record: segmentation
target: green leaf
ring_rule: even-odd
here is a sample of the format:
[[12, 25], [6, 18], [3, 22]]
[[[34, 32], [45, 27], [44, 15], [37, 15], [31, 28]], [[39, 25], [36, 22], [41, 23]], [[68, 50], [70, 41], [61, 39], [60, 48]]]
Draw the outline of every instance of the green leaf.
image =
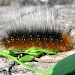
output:
[[46, 72], [45, 70], [44, 75], [64, 75], [73, 71], [75, 71], [75, 54], [73, 54], [63, 59], [56, 64], [51, 68], [49, 68]]
[[35, 48], [37, 47], [32, 47], [28, 49], [24, 52], [32, 56], [37, 57], [38, 57], [42, 54], [44, 53], [39, 51]]
[[38, 48], [37, 47], [38, 51], [48, 54], [56, 54], [56, 52], [54, 52], [58, 50], [46, 49]]
[[22, 57], [18, 60], [25, 62], [33, 60], [33, 57], [32, 59], [30, 55], [26, 55]]
[[38, 57], [42, 54], [44, 53], [49, 54], [56, 54], [56, 52], [55, 51], [50, 49], [49, 51], [49, 49], [45, 49], [37, 47], [30, 47], [29, 49], [19, 50], [8, 50], [4, 49], [2, 50], [8, 54], [12, 55], [24, 53], [24, 54], [28, 54], [33, 56]]
[[10, 51], [8, 50], [4, 50], [3, 48], [2, 52], [5, 53], [10, 54]]
[[40, 52], [36, 53], [30, 52], [29, 55], [36, 57], [38, 57], [42, 54], [44, 53]]
[[25, 53], [30, 53], [31, 51], [35, 51], [37, 49], [34, 47], [30, 47], [29, 49], [25, 50]]
[[25, 50], [11, 50], [12, 54], [18, 54], [25, 53]]
[[45, 49], [37, 47], [32, 47], [28, 49], [24, 52], [26, 53], [33, 56], [38, 57], [42, 54], [44, 53], [49, 54], [56, 54], [55, 50], [56, 51], [58, 50], [46, 49]]
[[6, 53], [12, 55], [14, 53], [10, 50], [4, 49], [0, 50], [4, 53]]

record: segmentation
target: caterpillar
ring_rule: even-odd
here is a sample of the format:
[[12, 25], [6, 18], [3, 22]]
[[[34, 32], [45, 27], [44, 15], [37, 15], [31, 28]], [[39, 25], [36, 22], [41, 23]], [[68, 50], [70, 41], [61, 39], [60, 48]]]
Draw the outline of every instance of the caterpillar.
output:
[[6, 10], [7, 8], [4, 9], [7, 11], [2, 10], [3, 12], [1, 16], [1, 21], [2, 23], [0, 29], [0, 45], [3, 45], [5, 48], [10, 49], [23, 49], [27, 48], [26, 49], [33, 46], [38, 47], [50, 49], [55, 50], [53, 49], [58, 49], [60, 51], [67, 51], [72, 49], [73, 47], [72, 40], [69, 34], [67, 33], [69, 32], [65, 25], [60, 25], [59, 23], [55, 22], [56, 12], [55, 12], [56, 10], [52, 8], [51, 8], [47, 5], [40, 5], [36, 6], [22, 6], [24, 7], [19, 6], [15, 8], [11, 7], [12, 8], [8, 8], [8, 10]]

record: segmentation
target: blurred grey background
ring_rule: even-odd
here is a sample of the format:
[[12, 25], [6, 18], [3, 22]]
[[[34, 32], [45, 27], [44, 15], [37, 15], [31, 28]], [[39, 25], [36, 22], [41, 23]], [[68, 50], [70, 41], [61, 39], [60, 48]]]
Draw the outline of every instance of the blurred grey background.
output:
[[20, 3], [26, 5], [33, 5], [46, 4], [54, 5], [55, 4], [74, 4], [75, 2], [75, 0], [0, 0], [0, 6], [7, 5], [11, 5]]

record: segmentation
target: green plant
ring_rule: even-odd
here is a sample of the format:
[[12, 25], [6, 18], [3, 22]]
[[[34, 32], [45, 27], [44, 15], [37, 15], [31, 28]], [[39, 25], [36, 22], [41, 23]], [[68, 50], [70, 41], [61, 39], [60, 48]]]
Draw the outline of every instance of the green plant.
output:
[[[26, 59], [26, 60], [31, 61], [32, 59], [30, 57], [33, 54], [33, 56], [37, 57], [36, 54], [37, 53], [37, 55], [39, 56], [38, 51], [40, 51], [41, 50], [41, 53], [40, 54], [44, 52], [46, 53], [47, 50], [44, 49], [43, 50], [39, 48], [40, 49], [30, 48], [29, 50], [26, 51], [26, 50], [13, 50], [11, 51], [11, 50], [6, 50], [6, 49], [0, 50], [0, 55], [2, 55], [16, 62], [19, 64], [32, 71], [38, 73], [38, 75], [64, 75], [73, 71], [75, 71], [75, 54], [71, 55], [66, 58], [56, 63], [54, 66], [50, 67], [49, 69], [44, 72], [42, 72], [31, 67], [29, 65], [24, 64], [22, 61], [20, 61], [20, 60], [23, 60], [21, 59], [19, 60], [16, 57], [12, 56], [12, 54], [17, 54], [17, 53], [25, 53], [25, 54], [28, 54], [29, 53], [29, 55], [27, 56], [30, 60]], [[51, 54], [56, 54], [56, 52], [52, 52], [52, 50], [51, 51], [52, 53]], [[26, 57], [24, 57], [24, 60]], [[32, 51], [30, 52], [30, 50]], [[50, 54], [50, 53], [49, 53]]]

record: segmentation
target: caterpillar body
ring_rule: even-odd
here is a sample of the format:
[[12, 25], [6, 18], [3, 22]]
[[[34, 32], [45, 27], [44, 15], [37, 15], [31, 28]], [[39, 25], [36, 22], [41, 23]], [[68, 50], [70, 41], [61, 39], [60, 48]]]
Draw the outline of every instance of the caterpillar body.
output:
[[[61, 51], [65, 51], [70, 50], [73, 48], [72, 40], [69, 34], [69, 28], [66, 27], [66, 25], [62, 25], [62, 24], [56, 22], [56, 15], [57, 15], [55, 11], [56, 11], [56, 9], [51, 7], [48, 5], [40, 5], [36, 6], [18, 6], [15, 8], [11, 7], [11, 8], [7, 7], [4, 10], [0, 10], [1, 11], [2, 11], [1, 15], [0, 16], [1, 16], [1, 20], [0, 35], [0, 42], [1, 42], [0, 44], [4, 46], [6, 48], [11, 49], [9, 48], [14, 49], [22, 49], [32, 47], [32, 46], [45, 48], [52, 49], [57, 49]], [[7, 8], [8, 8], [8, 12], [7, 9]]]

